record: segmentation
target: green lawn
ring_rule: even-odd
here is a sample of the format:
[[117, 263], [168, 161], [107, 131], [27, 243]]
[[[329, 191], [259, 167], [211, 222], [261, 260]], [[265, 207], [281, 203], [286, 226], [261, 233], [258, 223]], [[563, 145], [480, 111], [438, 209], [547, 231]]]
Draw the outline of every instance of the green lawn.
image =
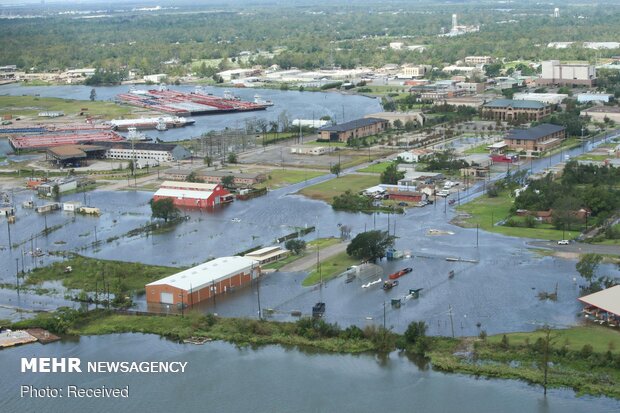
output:
[[379, 177], [377, 176], [353, 174], [350, 174], [302, 189], [300, 193], [305, 196], [314, 199], [322, 200], [326, 202], [331, 203], [334, 197], [343, 193], [347, 190], [356, 193], [366, 188], [379, 184]]
[[393, 163], [391, 162], [382, 162], [378, 163], [375, 163], [367, 167], [357, 170], [360, 172], [365, 172], [376, 173], [380, 174], [384, 172], [387, 167]]
[[498, 197], [492, 198], [484, 195], [472, 201], [457, 208], [457, 211], [466, 213], [471, 215], [471, 218], [466, 219], [461, 222], [462, 226], [472, 228], [478, 225], [484, 230], [510, 236], [552, 240], [569, 239], [575, 238], [579, 235], [579, 231], [565, 231], [553, 229], [549, 224], [541, 224], [534, 228], [501, 226], [493, 224], [510, 217], [510, 210], [512, 206], [513, 200], [509, 197], [508, 192], [501, 192]]
[[327, 259], [320, 261], [320, 274], [315, 267], [310, 273], [302, 282], [302, 286], [310, 286], [319, 283], [322, 279], [324, 282], [334, 278], [343, 272], [349, 267], [359, 263], [358, 259], [349, 257], [346, 252], [342, 252]]
[[317, 239], [307, 242], [307, 246], [306, 250], [298, 255], [291, 254], [287, 257], [285, 259], [270, 263], [265, 265], [263, 268], [268, 269], [273, 269], [278, 270], [286, 265], [310, 254], [315, 254], [317, 246], [321, 249], [340, 243], [342, 241], [338, 238], [330, 237], [328, 238], [321, 238]]
[[488, 154], [489, 152], [490, 151], [486, 148], [491, 144], [486, 143], [475, 147], [470, 148], [464, 151], [464, 154], [470, 155], [471, 154]]
[[[48, 98], [32, 96], [0, 96], [0, 114], [11, 114], [14, 116], [35, 116], [41, 111], [61, 111], [68, 115], [76, 115], [81, 112], [86, 112], [92, 116], [101, 116], [105, 118], [115, 118], [132, 114], [133, 110], [130, 106], [122, 105], [118, 105], [112, 102], [93, 101], [53, 98]], [[19, 124], [14, 122], [14, 126]], [[86, 111], [82, 111], [82, 109], [87, 109]]]
[[334, 147], [338, 147], [345, 148], [347, 144], [344, 142], [329, 142], [311, 141], [307, 141], [309, 142], [304, 142], [304, 145], [314, 145], [319, 146]]
[[[616, 354], [620, 354], [620, 333], [610, 328], [599, 326], [592, 325], [588, 326], [581, 326], [563, 330], [552, 330], [551, 334], [553, 347], [557, 348], [561, 348], [566, 345], [568, 350], [579, 351], [587, 344], [592, 346], [594, 352], [600, 353], [604, 353], [610, 350]], [[543, 338], [545, 332], [541, 331], [523, 333], [522, 332], [505, 334], [509, 340], [510, 345], [524, 345], [527, 338], [530, 344], [534, 344], [539, 337]], [[502, 338], [503, 334], [488, 337], [487, 340], [492, 343], [500, 343]]]
[[254, 186], [257, 188], [262, 188], [266, 187], [271, 189], [289, 185], [297, 183], [320, 176], [325, 175], [325, 172], [308, 170], [280, 169], [274, 169], [266, 174], [268, 178], [267, 180]]
[[[144, 289], [145, 284], [176, 273], [182, 269], [172, 267], [154, 266], [137, 263], [102, 260], [76, 255], [64, 261], [54, 263], [46, 267], [35, 269], [27, 275], [25, 281], [25, 285], [36, 285], [46, 281], [61, 280], [64, 287], [93, 292], [97, 285], [101, 290], [104, 280], [110, 284], [110, 290], [116, 289], [119, 280], [127, 290], [139, 291]], [[64, 269], [68, 266], [72, 266], [72, 272], [65, 274]]]

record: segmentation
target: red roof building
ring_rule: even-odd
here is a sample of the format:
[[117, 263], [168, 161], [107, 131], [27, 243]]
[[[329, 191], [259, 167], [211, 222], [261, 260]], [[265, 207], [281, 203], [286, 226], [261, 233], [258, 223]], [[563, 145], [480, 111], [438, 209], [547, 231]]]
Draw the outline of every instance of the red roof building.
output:
[[233, 202], [234, 196], [220, 184], [211, 184], [184, 182], [166, 181], [161, 184], [160, 188], [154, 195], [153, 199], [156, 200], [167, 198], [172, 198], [175, 206], [182, 207], [205, 208], [210, 208], [222, 204]]

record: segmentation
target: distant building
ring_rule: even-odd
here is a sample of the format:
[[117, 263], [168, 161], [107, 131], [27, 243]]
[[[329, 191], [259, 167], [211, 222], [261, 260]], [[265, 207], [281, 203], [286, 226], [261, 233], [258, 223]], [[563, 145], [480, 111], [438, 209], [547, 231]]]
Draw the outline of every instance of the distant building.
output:
[[391, 122], [392, 127], [395, 120], [400, 120], [404, 124], [410, 121], [414, 122], [418, 126], [423, 126], [425, 121], [425, 115], [421, 112], [410, 111], [408, 112], [382, 112], [365, 115], [365, 118], [373, 118], [386, 120]]
[[412, 149], [412, 150], [401, 152], [396, 156], [400, 158], [404, 161], [410, 163], [415, 163], [420, 162], [422, 158], [434, 154], [434, 151], [426, 149]]
[[513, 96], [513, 100], [525, 100], [536, 101], [544, 103], [550, 105], [556, 105], [561, 103], [564, 99], [568, 98], [568, 94], [546, 93], [515, 93]]
[[611, 101], [615, 96], [612, 94], [590, 92], [588, 93], [581, 93], [577, 94], [577, 99], [579, 103], [598, 102], [602, 102], [607, 103]]
[[266, 180], [266, 175], [263, 173], [236, 172], [231, 170], [195, 170], [193, 171], [185, 169], [172, 168], [164, 171], [164, 176], [168, 179], [179, 181], [185, 181], [191, 172], [194, 172], [196, 177], [205, 183], [210, 184], [219, 184], [224, 176], [233, 176], [233, 185], [238, 187], [249, 186], [262, 182]]
[[435, 101], [433, 105], [438, 105], [445, 104], [453, 106], [463, 106], [468, 107], [479, 108], [485, 103], [485, 99], [481, 97], [465, 96], [460, 96], [462, 97], [457, 97], [441, 99]]
[[524, 100], [496, 99], [483, 105], [482, 110], [483, 116], [497, 120], [504, 121], [510, 121], [519, 117], [520, 116], [526, 121], [538, 121], [551, 113], [551, 107], [541, 102]]
[[383, 119], [371, 118], [364, 118], [331, 126], [325, 126], [319, 129], [321, 139], [332, 141], [347, 142], [347, 140], [354, 138], [360, 138], [378, 134], [385, 131], [389, 128], [389, 122]]
[[548, 151], [561, 145], [562, 141], [566, 138], [566, 129], [561, 126], [549, 124], [543, 124], [527, 129], [514, 129], [509, 132], [504, 141], [508, 148], [517, 151], [540, 152]]
[[402, 78], [417, 78], [425, 76], [433, 68], [429, 65], [419, 65], [411, 66], [407, 65], [402, 67], [402, 72], [396, 76]]
[[292, 154], [307, 155], [322, 155], [329, 152], [329, 148], [325, 146], [320, 146], [310, 145], [306, 146], [302, 145], [295, 145], [290, 148]]
[[165, 74], [156, 74], [152, 75], [147, 75], [143, 76], [143, 80], [146, 82], [156, 83], [160, 83], [167, 78], [167, 75]]
[[277, 246], [273, 246], [271, 247], [267, 247], [245, 254], [244, 257], [254, 260], [258, 261], [259, 264], [262, 265], [282, 259], [289, 255], [289, 251], [281, 247]]
[[596, 84], [596, 67], [587, 63], [579, 63], [561, 64], [559, 60], [542, 61], [542, 72], [537, 82], [540, 85], [578, 86], [592, 86]]
[[471, 65], [487, 64], [492, 63], [494, 62], [494, 58], [490, 56], [466, 56], [464, 60], [465, 63]]
[[137, 160], [154, 160], [160, 162], [172, 162], [178, 160], [188, 159], [192, 154], [184, 147], [176, 144], [133, 142], [116, 142], [112, 143], [101, 143], [101, 146], [107, 146], [106, 157], [110, 159]]
[[596, 106], [591, 108], [585, 109], [580, 112], [580, 116], [588, 116], [595, 121], [604, 122], [606, 118], [620, 124], [620, 107], [616, 106]]

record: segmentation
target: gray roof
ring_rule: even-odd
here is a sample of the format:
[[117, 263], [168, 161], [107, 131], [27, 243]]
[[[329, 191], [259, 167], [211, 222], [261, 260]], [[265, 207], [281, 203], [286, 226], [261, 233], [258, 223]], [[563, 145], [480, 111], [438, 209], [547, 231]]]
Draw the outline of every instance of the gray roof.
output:
[[565, 128], [561, 126], [550, 124], [545, 123], [528, 129], [514, 129], [509, 132], [507, 136], [507, 139], [535, 140], [548, 135], [561, 131], [565, 130]]
[[523, 109], [540, 109], [546, 107], [547, 105], [541, 102], [528, 100], [522, 100], [500, 99], [496, 99], [485, 104], [482, 106], [494, 108], [498, 107], [502, 108], [505, 107], [509, 107]]
[[320, 128], [319, 131], [343, 132], [367, 126], [370, 126], [379, 123], [383, 123], [387, 121], [383, 119], [373, 118], [362, 118], [359, 119], [332, 126], [325, 126]]

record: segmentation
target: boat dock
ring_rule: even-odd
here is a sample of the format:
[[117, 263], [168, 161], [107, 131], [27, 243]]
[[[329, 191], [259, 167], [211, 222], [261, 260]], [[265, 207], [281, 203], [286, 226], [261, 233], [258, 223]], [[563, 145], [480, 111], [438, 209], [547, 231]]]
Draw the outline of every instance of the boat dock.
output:
[[27, 329], [26, 332], [37, 339], [41, 344], [46, 344], [60, 340], [60, 337], [53, 334], [46, 330], [39, 328], [33, 328], [31, 329]]
[[38, 341], [38, 339], [26, 331], [21, 330], [17, 331], [6, 330], [6, 331], [0, 333], [0, 348], [4, 348], [11, 347], [18, 345], [25, 344]]
[[196, 92], [186, 93], [162, 88], [159, 90], [134, 90], [127, 93], [117, 95], [117, 100], [123, 103], [165, 113], [169, 113], [178, 116], [201, 115], [260, 110], [265, 110], [268, 105], [244, 101], [229, 97], [222, 97]]

